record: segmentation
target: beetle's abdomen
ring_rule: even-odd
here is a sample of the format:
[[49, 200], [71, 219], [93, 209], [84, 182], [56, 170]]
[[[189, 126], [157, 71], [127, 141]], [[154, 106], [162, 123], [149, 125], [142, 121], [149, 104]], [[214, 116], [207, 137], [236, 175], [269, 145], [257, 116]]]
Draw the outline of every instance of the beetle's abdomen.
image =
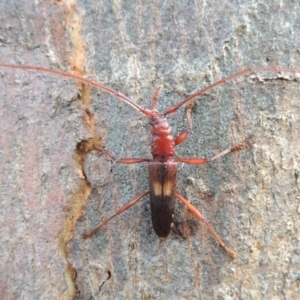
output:
[[176, 185], [177, 163], [170, 161], [165, 162], [151, 162], [148, 164], [149, 174], [150, 191], [151, 211], [151, 215], [152, 219], [153, 227], [156, 233], [160, 237], [165, 237], [169, 234], [171, 229], [171, 225], [173, 221], [174, 207], [175, 201], [174, 197]]

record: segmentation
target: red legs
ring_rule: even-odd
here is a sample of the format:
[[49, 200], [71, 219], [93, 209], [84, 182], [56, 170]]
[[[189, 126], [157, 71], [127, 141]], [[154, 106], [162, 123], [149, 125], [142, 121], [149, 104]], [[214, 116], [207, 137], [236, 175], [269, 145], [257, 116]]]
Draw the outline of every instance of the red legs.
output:
[[212, 226], [208, 223], [197, 209], [178, 193], [175, 193], [175, 197], [181, 201], [183, 203], [184, 203], [191, 213], [198, 219], [205, 224], [210, 233], [213, 235], [219, 244], [226, 252], [233, 260], [236, 256], [236, 253], [228, 248], [226, 246], [219, 236], [215, 231]]
[[[246, 147], [248, 143], [246, 139], [245, 141], [238, 143], [234, 145], [230, 148], [226, 149], [223, 151], [217, 154], [213, 157], [211, 159], [199, 158], [175, 158], [174, 161], [176, 162], [180, 162], [192, 164], [205, 164], [215, 160], [231, 152], [239, 151]], [[153, 159], [145, 158], [124, 158], [115, 160], [115, 158], [107, 151], [105, 151], [105, 155], [114, 160], [118, 163], [127, 164], [132, 164], [144, 162], [151, 162], [152, 160]], [[178, 137], [182, 135], [180, 133], [180, 135]], [[103, 148], [101, 151], [103, 152]]]
[[125, 205], [120, 209], [113, 215], [107, 219], [95, 228], [89, 232], [84, 234], [83, 233], [83, 238], [86, 239], [90, 237], [96, 233], [112, 219], [118, 215], [119, 215], [134, 205], [140, 200], [144, 197], [151, 193], [148, 191], [138, 196]]
[[[223, 249], [227, 252], [230, 257], [235, 258], [236, 254], [231, 250], [226, 247], [224, 243], [219, 236], [212, 227], [203, 217], [198, 210], [185, 199], [180, 195], [176, 193], [175, 196], [186, 205], [193, 215], [201, 221], [206, 225], [208, 229], [218, 242]], [[247, 145], [246, 141], [236, 144], [232, 147], [227, 149], [216, 155], [211, 159], [209, 160], [201, 158], [183, 158], [175, 159], [176, 162], [183, 162], [193, 164], [205, 164], [231, 152], [238, 151], [242, 149]], [[90, 237], [96, 233], [112, 219], [118, 215], [119, 215], [127, 210], [137, 203], [137, 202], [151, 193], [148, 191], [138, 196], [125, 205], [120, 209], [113, 215], [107, 219], [90, 232], [84, 234], [82, 238], [86, 239]], [[117, 163], [129, 164], [133, 164], [143, 162], [148, 162], [153, 160], [146, 158], [125, 158], [116, 160]], [[108, 156], [112, 157], [111, 155]]]
[[116, 161], [117, 163], [128, 164], [132, 164], [144, 162], [148, 162], [152, 161], [152, 159], [144, 158], [124, 158], [122, 159], [117, 159]]
[[[209, 231], [215, 238], [219, 244], [226, 252], [233, 260], [236, 256], [236, 253], [228, 248], [226, 246], [219, 236], [215, 231], [212, 226], [208, 223], [197, 209], [178, 193], [175, 193], [175, 197], [185, 204], [186, 206], [193, 215], [202, 222], [204, 223]], [[201, 158], [179, 158], [174, 160], [177, 162], [183, 162], [193, 164], [203, 164], [208, 163], [225, 155], [231, 152], [233, 152], [241, 150], [246, 147], [247, 143], [248, 143], [246, 139], [245, 141], [238, 143], [227, 149], [217, 154], [209, 160]]]
[[198, 165], [201, 164], [205, 164], [213, 161], [231, 152], [239, 151], [243, 149], [247, 146], [248, 142], [249, 141], [245, 140], [241, 142], [233, 145], [232, 147], [225, 150], [217, 154], [213, 157], [211, 159], [199, 158], [177, 158], [173, 160], [176, 162], [180, 162]]
[[192, 100], [187, 106], [186, 116], [188, 125], [188, 129], [184, 131], [177, 136], [174, 141], [176, 146], [183, 142], [187, 137], [191, 130], [192, 126], [192, 124], [191, 111], [194, 105], [194, 103]]
[[[221, 240], [220, 236], [216, 233], [212, 226], [208, 223], [197, 209], [184, 198], [179, 194], [175, 193], [175, 197], [185, 204], [192, 214], [198, 219], [205, 224], [208, 229], [210, 232], [215, 238], [220, 245], [230, 257], [234, 259], [236, 257], [236, 253], [228, 248], [226, 247], [225, 243]], [[132, 200], [120, 209], [113, 215], [107, 219], [91, 231], [83, 235], [83, 238], [86, 239], [90, 237], [96, 233], [112, 219], [118, 215], [119, 215], [127, 210], [137, 203], [137, 202], [150, 193], [149, 191], [146, 192], [138, 196]]]
[[[212, 161], [231, 152], [238, 151], [242, 149], [246, 146], [247, 141], [243, 141], [243, 142], [235, 144], [233, 147], [229, 148], [218, 154], [209, 160], [205, 159], [194, 159], [196, 158], [190, 159], [175, 159], [175, 161], [179, 162], [183, 162], [195, 164], [201, 164], [206, 163], [210, 161]], [[194, 105], [194, 101], [191, 101], [187, 106], [186, 116], [188, 125], [188, 129], [184, 131], [177, 136], [174, 141], [176, 146], [183, 142], [186, 139], [192, 128], [192, 124], [191, 111]]]
[[[219, 236], [212, 227], [203, 217], [198, 210], [185, 199], [180, 195], [176, 193], [175, 196], [186, 205], [193, 215], [201, 221], [206, 225], [208, 229], [218, 242], [222, 248], [226, 251], [231, 258], [235, 258], [236, 254], [231, 250], [226, 247], [224, 243]], [[200, 158], [180, 158], [173, 160], [176, 162], [183, 162], [193, 164], [206, 164], [231, 152], [238, 151], [242, 149], [247, 145], [247, 141], [243, 141], [243, 142], [235, 144], [235, 145], [219, 153], [210, 159]], [[112, 219], [118, 215], [119, 215], [127, 210], [137, 203], [137, 202], [150, 193], [151, 192], [147, 191], [132, 200], [120, 209], [113, 215], [107, 219], [99, 225], [94, 229], [89, 232], [84, 234], [82, 238], [86, 239], [90, 237], [96, 233]], [[123, 158], [115, 160], [117, 163], [128, 164], [132, 164], [144, 162], [149, 162], [153, 160], [146, 158]], [[184, 138], [181, 142], [185, 139], [189, 132], [191, 128], [191, 119], [190, 112], [191, 114], [192, 105], [189, 105], [187, 112], [188, 129], [180, 134], [177, 138], [182, 137]], [[161, 87], [160, 87], [155, 91], [156, 98], [161, 88]], [[114, 159], [110, 153], [109, 157]]]
[[212, 158], [208, 161], [213, 161], [231, 152], [234, 152], [239, 151], [245, 148], [249, 143], [249, 139], [247, 139], [239, 143], [237, 143], [230, 148], [227, 149], [217, 154]]
[[[125, 205], [120, 209], [113, 215], [100, 224], [95, 228], [89, 232], [83, 234], [83, 238], [86, 239], [90, 237], [96, 233], [112, 219], [118, 215], [122, 214], [124, 212], [130, 208], [137, 203], [137, 202], [150, 193], [149, 191], [146, 192], [138, 196]], [[143, 158], [122, 158], [124, 159], [119, 159], [115, 161], [118, 163], [129, 164], [133, 164], [143, 162], [147, 162], [151, 161], [151, 159]], [[109, 155], [109, 157], [114, 157], [110, 155]]]
[[158, 86], [153, 95], [152, 100], [151, 110], [154, 110], [156, 107], [156, 105], [158, 101], [158, 97], [160, 92], [163, 87], [163, 85], [159, 85], [161, 86]]
[[[100, 224], [95, 228], [89, 232], [83, 234], [83, 238], [86, 239], [90, 237], [96, 233], [112, 219], [118, 215], [119, 215], [127, 210], [137, 203], [137, 202], [150, 193], [149, 191], [146, 192], [138, 196], [125, 205], [120, 209], [113, 215]], [[133, 164], [143, 162], [147, 162], [151, 161], [151, 159], [143, 158], [124, 158], [122, 159], [117, 159], [116, 162], [118, 163], [129, 164]], [[115, 159], [114, 158], [110, 153], [108, 156], [113, 159]]]

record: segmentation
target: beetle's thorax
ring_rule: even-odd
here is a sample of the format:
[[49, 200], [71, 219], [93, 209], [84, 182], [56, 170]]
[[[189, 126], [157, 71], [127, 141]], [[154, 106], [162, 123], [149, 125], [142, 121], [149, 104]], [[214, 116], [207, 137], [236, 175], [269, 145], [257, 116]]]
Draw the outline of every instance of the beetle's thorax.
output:
[[154, 161], [159, 161], [164, 162], [172, 160], [175, 153], [175, 145], [170, 127], [165, 116], [155, 112], [151, 118], [151, 132], [152, 136], [151, 151]]

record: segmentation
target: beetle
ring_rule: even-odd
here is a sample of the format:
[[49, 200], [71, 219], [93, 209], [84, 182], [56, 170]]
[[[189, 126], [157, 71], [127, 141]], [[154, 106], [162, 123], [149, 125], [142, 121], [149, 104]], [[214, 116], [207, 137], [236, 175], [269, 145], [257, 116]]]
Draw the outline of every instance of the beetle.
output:
[[[246, 147], [248, 141], [246, 140], [236, 144], [209, 159], [203, 158], [174, 158], [175, 152], [175, 147], [180, 144], [186, 139], [192, 128], [192, 121], [191, 117], [192, 101], [209, 91], [227, 82], [250, 73], [257, 72], [285, 72], [300, 73], [300, 68], [277, 67], [273, 66], [263, 67], [250, 67], [223, 78], [200, 90], [192, 94], [174, 106], [170, 107], [161, 114], [155, 109], [162, 86], [157, 87], [153, 95], [151, 109], [147, 109], [143, 108], [121, 93], [100, 83], [75, 75], [66, 72], [49, 69], [42, 67], [26, 66], [0, 63], [0, 67], [7, 68], [12, 68], [47, 73], [51, 75], [55, 75], [60, 76], [98, 88], [105, 92], [111, 94], [140, 112], [150, 119], [152, 140], [151, 147], [151, 153], [154, 159], [144, 158], [123, 158], [115, 160], [117, 163], [128, 164], [132, 164], [145, 162], [148, 163], [150, 190], [143, 193], [133, 199], [114, 214], [92, 230], [83, 235], [84, 239], [91, 237], [116, 216], [119, 215], [134, 205], [145, 196], [150, 195], [151, 213], [152, 222], [155, 233], [160, 237], [167, 237], [170, 233], [173, 222], [175, 201], [175, 197], [182, 202], [196, 218], [205, 224], [207, 228], [221, 246], [232, 259], [236, 257], [235, 252], [228, 248], [213, 228], [193, 205], [188, 202], [185, 198], [176, 192], [176, 179], [178, 167], [178, 163], [182, 162], [197, 165], [206, 164], [215, 160], [231, 152], [238, 151]], [[186, 115], [188, 128], [182, 132], [174, 139], [169, 125], [166, 116], [175, 112], [188, 103]], [[113, 155], [108, 155], [113, 159]]]

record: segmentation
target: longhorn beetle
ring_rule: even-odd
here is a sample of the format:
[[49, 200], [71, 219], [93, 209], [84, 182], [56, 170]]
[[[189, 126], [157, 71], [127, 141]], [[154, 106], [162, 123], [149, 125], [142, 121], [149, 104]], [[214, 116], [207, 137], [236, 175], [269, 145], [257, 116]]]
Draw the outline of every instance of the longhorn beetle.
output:
[[182, 196], [175, 191], [176, 186], [177, 164], [181, 162], [198, 165], [209, 163], [220, 157], [229, 153], [243, 149], [246, 145], [247, 141], [238, 143], [209, 159], [201, 158], [174, 158], [175, 151], [175, 147], [184, 141], [187, 137], [192, 128], [191, 111], [191, 106], [188, 105], [186, 116], [187, 116], [187, 129], [174, 138], [166, 118], [167, 115], [173, 113], [186, 104], [202, 95], [206, 92], [244, 75], [255, 72], [283, 72], [300, 73], [300, 68], [277, 67], [273, 66], [263, 67], [250, 67], [223, 78], [200, 90], [194, 93], [176, 105], [168, 108], [164, 113], [160, 113], [155, 109], [158, 99], [159, 93], [162, 87], [160, 85], [153, 94], [151, 109], [145, 109], [135, 103], [130, 99], [124, 95], [100, 83], [75, 75], [60, 71], [53, 70], [41, 67], [15, 65], [0, 63], [0, 67], [4, 67], [41, 72], [64, 77], [70, 79], [98, 88], [105, 92], [111, 94], [140, 112], [150, 119], [152, 140], [151, 147], [151, 153], [154, 159], [144, 158], [125, 158], [116, 160], [117, 163], [128, 164], [132, 164], [144, 162], [148, 163], [150, 190], [139, 195], [94, 229], [82, 236], [86, 239], [90, 237], [98, 231], [104, 226], [113, 218], [122, 213], [134, 205], [141, 199], [150, 194], [151, 212], [152, 221], [154, 230], [159, 237], [165, 237], [169, 235], [171, 229], [174, 213], [174, 208], [175, 198], [179, 199], [190, 211], [194, 216], [205, 224], [207, 228], [230, 257], [235, 258], [236, 254], [226, 246], [219, 236], [208, 222], [204, 218], [196, 208], [192, 205]]

